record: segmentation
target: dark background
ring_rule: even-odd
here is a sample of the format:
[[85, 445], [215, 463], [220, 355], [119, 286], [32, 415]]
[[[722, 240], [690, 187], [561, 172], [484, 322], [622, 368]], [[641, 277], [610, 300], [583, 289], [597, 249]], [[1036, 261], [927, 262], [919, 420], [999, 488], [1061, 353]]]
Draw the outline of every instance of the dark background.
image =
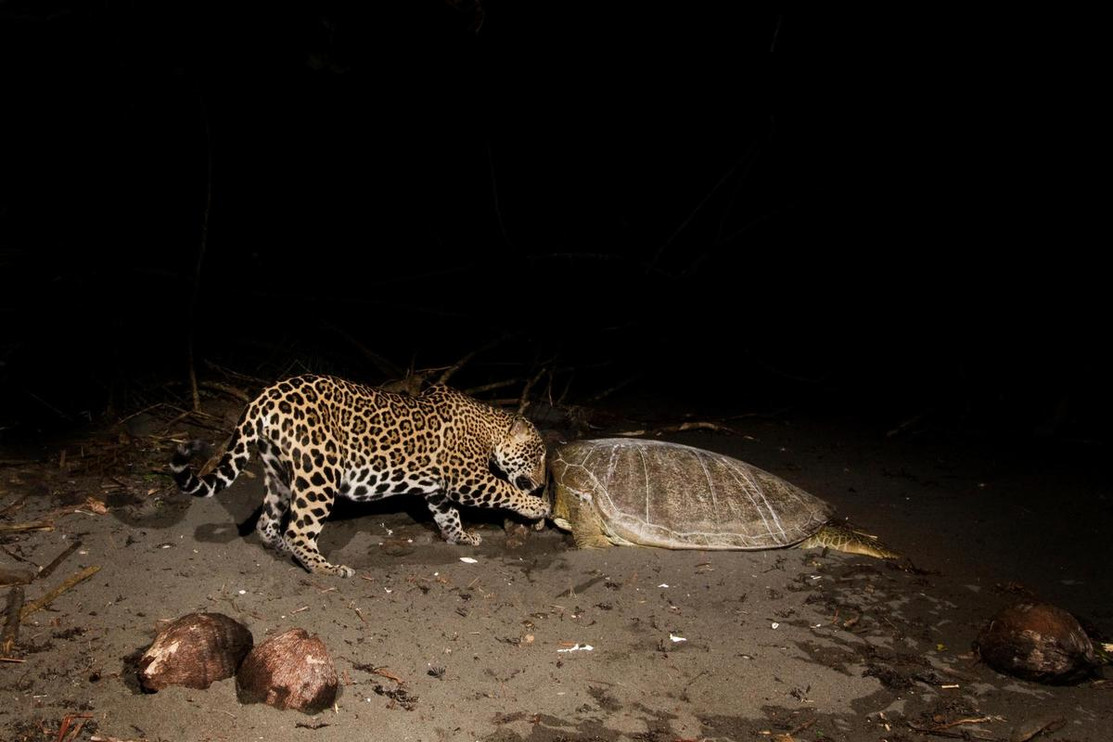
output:
[[792, 408], [854, 414], [888, 429], [905, 421], [1005, 436], [1104, 439], [1110, 409], [1106, 283], [1100, 267], [1107, 232], [1097, 224], [1096, 96], [1084, 80], [1087, 64], [1063, 56], [1084, 23], [1050, 17], [973, 17], [783, 11], [772, 5], [553, 4], [416, 0], [390, 3], [128, 3], [0, 2], [3, 144], [0, 159], [0, 441], [104, 421], [167, 397], [187, 404], [190, 338], [199, 375], [218, 379], [228, 369], [267, 379], [311, 368], [375, 383], [391, 375], [368, 351], [404, 368], [444, 366], [499, 339], [453, 379], [463, 387], [552, 369], [552, 392], [580, 402], [612, 386], [724, 415]]

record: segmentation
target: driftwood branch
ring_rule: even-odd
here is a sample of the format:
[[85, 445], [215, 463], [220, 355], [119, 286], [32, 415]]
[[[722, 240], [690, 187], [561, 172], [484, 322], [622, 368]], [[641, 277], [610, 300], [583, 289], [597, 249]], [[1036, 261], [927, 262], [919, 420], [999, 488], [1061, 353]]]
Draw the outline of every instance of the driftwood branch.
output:
[[41, 569], [35, 577], [40, 580], [45, 579], [51, 575], [57, 568], [60, 564], [82, 546], [82, 542], [78, 540], [72, 543], [61, 553], [47, 565]]
[[533, 387], [541, 378], [550, 373], [548, 368], [544, 367], [527, 382], [521, 393], [517, 410], [517, 414], [524, 415], [531, 402], [529, 395]]
[[5, 656], [10, 655], [12, 650], [18, 641], [18, 635], [21, 618], [21, 612], [24, 602], [24, 588], [18, 585], [11, 588], [8, 594], [6, 609], [7, 615], [0, 641], [0, 654]]
[[30, 521], [30, 522], [11, 524], [0, 524], [0, 533], [10, 533], [32, 531], [52, 531], [54, 527], [52, 522], [45, 521]]
[[266, 386], [269, 382], [269, 380], [239, 372], [225, 367], [208, 360], [204, 360], [203, 363], [209, 370], [217, 372], [227, 377], [247, 383], [249, 386], [260, 387]]
[[75, 574], [40, 598], [24, 606], [21, 611], [21, 620], [25, 620], [30, 615], [46, 607], [64, 592], [93, 576], [102, 568], [98, 565], [93, 565]]
[[516, 385], [524, 381], [520, 378], [513, 378], [469, 388], [463, 391], [468, 395], [475, 396], [487, 392]]
[[685, 432], [699, 430], [705, 430], [732, 435], [736, 435], [740, 432], [728, 426], [709, 421], [691, 421], [682, 423], [651, 428], [621, 431], [614, 434], [623, 437], [657, 436], [668, 433]]
[[[6, 516], [9, 513], [19, 509], [23, 506], [27, 498], [26, 494], [19, 496], [14, 502], [12, 502], [0, 509], [0, 517]], [[20, 463], [36, 463], [38, 462], [27, 461], [23, 461]]]
[[635, 382], [640, 377], [636, 376], [633, 376], [622, 381], [610, 387], [605, 389], [591, 397], [589, 401], [592, 402], [597, 402], [601, 401], [615, 392], [620, 390], [631, 383]]
[[208, 389], [222, 393], [246, 404], [251, 403], [251, 398], [249, 394], [239, 388], [220, 382], [207, 381], [200, 384], [201, 388]]
[[384, 376], [392, 378], [399, 378], [406, 376], [406, 371], [385, 357], [369, 348], [345, 330], [334, 325], [326, 324], [325, 328], [337, 334], [352, 345], [372, 363]]
[[508, 340], [513, 336], [508, 334], [495, 338], [477, 349], [466, 354], [455, 363], [442, 372], [435, 383], [442, 384], [447, 384], [450, 378], [469, 362], [480, 354], [487, 351]]
[[922, 734], [959, 739], [971, 739], [992, 741], [1005, 739], [994, 735], [976, 730], [949, 731], [954, 727], [963, 725], [984, 723], [1003, 720], [998, 716], [987, 716], [975, 718], [967, 718], [928, 727], [909, 723], [909, 728]]

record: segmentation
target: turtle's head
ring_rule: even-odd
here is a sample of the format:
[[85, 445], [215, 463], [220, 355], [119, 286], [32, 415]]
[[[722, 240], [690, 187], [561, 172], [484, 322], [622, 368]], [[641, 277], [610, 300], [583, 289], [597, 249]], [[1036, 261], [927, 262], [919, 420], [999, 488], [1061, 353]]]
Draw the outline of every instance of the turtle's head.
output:
[[566, 531], [572, 531], [572, 505], [569, 501], [576, 498], [565, 487], [556, 483], [551, 475], [547, 483], [546, 496], [550, 502], [551, 509], [550, 518], [557, 527]]

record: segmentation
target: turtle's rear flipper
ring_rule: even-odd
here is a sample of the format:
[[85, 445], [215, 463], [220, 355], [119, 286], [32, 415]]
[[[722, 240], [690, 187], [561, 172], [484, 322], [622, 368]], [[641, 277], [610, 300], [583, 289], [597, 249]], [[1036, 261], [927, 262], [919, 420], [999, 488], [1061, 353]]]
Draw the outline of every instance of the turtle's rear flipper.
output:
[[884, 559], [897, 559], [901, 556], [896, 552], [890, 549], [875, 536], [862, 532], [841, 524], [828, 523], [820, 528], [817, 532], [800, 544], [800, 548], [828, 548], [847, 553], [858, 554]]

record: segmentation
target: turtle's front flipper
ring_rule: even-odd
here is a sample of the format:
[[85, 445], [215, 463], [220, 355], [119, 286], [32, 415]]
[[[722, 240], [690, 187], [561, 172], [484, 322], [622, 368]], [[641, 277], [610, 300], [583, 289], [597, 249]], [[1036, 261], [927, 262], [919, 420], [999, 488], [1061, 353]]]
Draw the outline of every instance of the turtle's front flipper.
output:
[[886, 546], [877, 537], [840, 524], [828, 523], [820, 528], [817, 532], [800, 544], [800, 548], [828, 548], [843, 552], [864, 555], [882, 559], [899, 559], [900, 555]]

